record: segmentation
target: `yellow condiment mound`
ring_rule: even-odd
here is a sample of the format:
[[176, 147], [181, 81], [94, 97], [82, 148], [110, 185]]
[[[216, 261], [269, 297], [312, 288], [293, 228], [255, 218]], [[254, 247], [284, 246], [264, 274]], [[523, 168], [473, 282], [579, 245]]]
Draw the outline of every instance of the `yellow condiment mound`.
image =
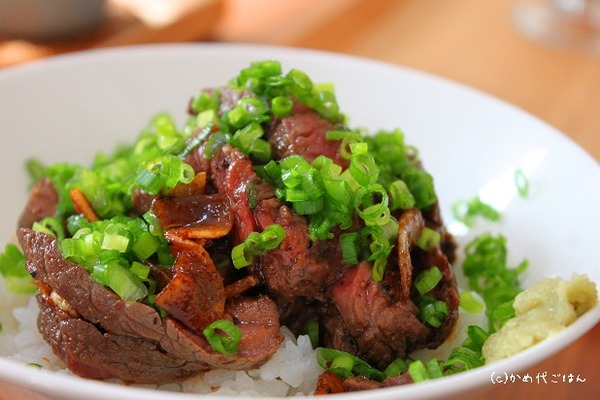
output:
[[540, 281], [530, 288], [516, 296], [513, 306], [515, 310], [515, 317], [507, 322], [501, 329], [491, 335], [484, 344], [482, 352], [487, 364], [510, 356], [528, 348], [554, 334], [558, 333], [572, 323], [581, 315], [596, 305], [598, 298], [596, 286], [587, 276], [574, 274], [570, 282], [561, 278], [547, 278]]

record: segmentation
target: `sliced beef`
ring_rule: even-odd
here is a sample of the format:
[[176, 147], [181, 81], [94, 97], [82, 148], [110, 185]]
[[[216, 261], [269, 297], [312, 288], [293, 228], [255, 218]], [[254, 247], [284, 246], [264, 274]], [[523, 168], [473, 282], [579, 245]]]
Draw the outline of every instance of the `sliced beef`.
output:
[[280, 246], [263, 256], [255, 267], [257, 275], [261, 276], [270, 292], [290, 301], [297, 296], [312, 298], [322, 298], [325, 287], [337, 278], [341, 269], [341, 251], [335, 241], [310, 241], [309, 236], [308, 225], [305, 218], [294, 213], [287, 205], [283, 204], [275, 197], [273, 189], [254, 172], [250, 159], [231, 146], [226, 145], [217, 151], [212, 161], [213, 181], [220, 194], [224, 194], [230, 199], [230, 206], [235, 215], [235, 237], [238, 243], [244, 240], [251, 231], [263, 231], [267, 226], [276, 223], [283, 227], [286, 235]]
[[206, 364], [199, 362], [191, 362], [166, 352], [154, 341], [137, 337], [121, 335], [105, 332], [95, 325], [81, 318], [73, 318], [58, 307], [47, 297], [38, 293], [37, 297], [40, 308], [38, 319], [38, 327], [43, 337], [50, 345], [54, 353], [63, 360], [69, 369], [76, 374], [87, 378], [100, 379], [118, 378], [129, 382], [146, 383], [165, 382], [188, 377], [200, 371], [208, 369]]
[[368, 263], [363, 262], [349, 269], [337, 282], [331, 286], [328, 293], [333, 306], [329, 310], [329, 314], [325, 319], [326, 341], [325, 345], [351, 353], [365, 360], [378, 368], [383, 369], [397, 357], [405, 357], [409, 351], [415, 348], [422, 347], [429, 333], [429, 329], [417, 318], [418, 308], [411, 302], [402, 301], [395, 287], [399, 275], [394, 271], [386, 271], [386, 276], [382, 282], [377, 283], [372, 280], [372, 268]]
[[255, 211], [259, 229], [262, 230], [271, 224], [275, 223], [282, 226], [286, 235], [280, 246], [263, 256], [260, 262], [260, 272], [269, 288], [286, 300], [291, 300], [297, 296], [315, 299], [323, 300], [327, 285], [335, 281], [343, 268], [341, 250], [337, 245], [337, 241], [310, 240], [308, 226], [304, 218], [293, 213], [291, 209], [285, 205], [275, 206], [276, 199], [261, 202]]
[[446, 255], [439, 246], [433, 250], [427, 253], [420, 251], [416, 251], [414, 256], [417, 260], [417, 265], [433, 266], [437, 266], [442, 273], [442, 278], [435, 288], [426, 294], [438, 300], [444, 301], [449, 306], [449, 314], [446, 320], [440, 328], [432, 329], [426, 341], [426, 348], [434, 349], [441, 345], [451, 333], [455, 327], [458, 318], [459, 298], [459, 294], [454, 273]]
[[20, 216], [18, 222], [18, 227], [30, 228], [34, 222], [38, 221], [46, 217], [52, 217], [56, 214], [57, 205], [59, 201], [59, 195], [51, 181], [46, 178], [44, 178], [34, 185], [30, 192], [30, 194], [24, 210]]
[[214, 265], [207, 251], [198, 244], [193, 251], [185, 251], [179, 252], [173, 268], [175, 273], [172, 279], [155, 298], [155, 303], [167, 312], [169, 316], [180, 321], [188, 327], [199, 333], [211, 323], [221, 318], [224, 314], [225, 302], [225, 292], [223, 280]]
[[346, 392], [370, 390], [393, 386], [396, 386], [413, 383], [413, 381], [409, 373], [407, 372], [400, 375], [387, 378], [380, 382], [360, 376], [353, 376], [348, 378], [343, 381], [343, 386]]
[[[100, 354], [105, 346], [116, 349], [125, 343], [140, 343], [140, 347], [132, 346], [128, 351], [142, 354], [131, 354], [126, 358], [144, 362], [144, 353], [150, 348], [157, 349], [175, 360], [171, 365], [186, 365], [183, 373], [174, 368], [171, 376], [164, 370], [154, 370], [152, 365], [156, 360], [149, 358], [147, 375], [134, 377], [136, 382], [163, 382], [180, 378], [182, 373], [191, 374], [211, 367], [248, 368], [257, 366], [269, 359], [283, 339], [279, 329], [279, 321], [276, 304], [267, 297], [232, 299], [225, 308], [223, 317], [232, 320], [243, 332], [239, 353], [233, 356], [225, 356], [213, 350], [204, 337], [186, 328], [183, 324], [172, 318], [162, 319], [155, 309], [142, 303], [125, 301], [109, 289], [94, 282], [85, 268], [63, 258], [57, 243], [52, 236], [27, 229], [19, 229], [18, 237], [27, 259], [27, 267], [32, 276], [44, 287], [47, 298], [52, 298], [51, 292], [55, 292], [61, 299], [62, 308], [44, 306], [48, 301], [43, 302], [44, 319], [40, 321], [40, 329], [50, 343], [56, 338], [61, 342], [81, 341], [80, 345], [72, 343], [68, 354], [56, 350], [59, 357], [71, 357], [69, 365], [73, 367], [73, 372], [82, 376], [97, 377], [97, 372], [90, 371], [90, 354]], [[101, 376], [128, 380], [132, 377], [123, 372], [129, 370], [129, 365], [96, 365], [95, 369], [104, 369], [109, 376]], [[94, 358], [95, 362], [118, 363], [118, 359]], [[64, 324], [65, 313], [58, 311], [66, 307], [73, 312], [67, 313], [71, 322]], [[257, 313], [249, 314], [251, 308]], [[99, 334], [107, 339], [101, 341]], [[84, 358], [78, 362], [78, 355]], [[254, 337], [262, 337], [260, 342]], [[97, 329], [97, 335], [91, 327]], [[54, 317], [48, 316], [53, 311]], [[90, 340], [85, 339], [90, 334]]]
[[400, 274], [401, 295], [403, 300], [409, 301], [412, 283], [413, 267], [411, 257], [411, 251], [423, 230], [425, 223], [420, 211], [416, 209], [411, 209], [403, 212], [398, 221], [399, 225], [398, 230], [397, 245], [398, 263]]
[[205, 239], [210, 239], [222, 237], [228, 234], [233, 227], [234, 217], [229, 208], [229, 205], [225, 196], [216, 194], [210, 195], [196, 194], [177, 197], [168, 196], [159, 196], [154, 199], [150, 208], [159, 222], [163, 230], [175, 229], [181, 231], [179, 235], [190, 238]]
[[259, 195], [270, 197], [274, 196], [273, 190], [257, 176], [248, 157], [230, 145], [225, 145], [219, 149], [211, 160], [212, 180], [219, 194], [225, 195], [229, 201], [230, 208], [233, 212], [235, 223], [235, 238], [237, 243], [241, 242], [252, 232], [257, 230], [252, 210], [261, 199]]
[[311, 162], [320, 155], [324, 155], [332, 159], [336, 163], [345, 168], [348, 164], [348, 160], [344, 159], [340, 154], [340, 147], [341, 141], [337, 141], [327, 140], [325, 135], [327, 131], [333, 130], [334, 126], [332, 122], [323, 118], [315, 111], [301, 104], [297, 104], [290, 115], [273, 121], [267, 134], [269, 142], [277, 158], [283, 158], [290, 155], [295, 154], [303, 156], [309, 162]]

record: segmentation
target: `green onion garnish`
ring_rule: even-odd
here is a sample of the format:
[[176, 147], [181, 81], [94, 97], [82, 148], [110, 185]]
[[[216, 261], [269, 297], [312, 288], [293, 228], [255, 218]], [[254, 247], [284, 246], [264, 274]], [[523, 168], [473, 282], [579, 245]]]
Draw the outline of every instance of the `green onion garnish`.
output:
[[5, 247], [4, 252], [0, 253], [0, 273], [5, 279], [5, 285], [10, 292], [22, 294], [29, 294], [34, 293], [38, 289], [33, 283], [32, 279], [26, 268], [26, 260], [20, 249], [15, 244], [9, 243]]
[[430, 377], [428, 371], [424, 364], [421, 360], [415, 360], [408, 365], [408, 371], [411, 376], [412, 380], [416, 383], [422, 382], [428, 380]]
[[519, 194], [522, 198], [526, 198], [528, 196], [529, 192], [529, 182], [526, 176], [522, 170], [523, 169], [517, 169], [514, 174], [514, 180], [517, 190]]
[[326, 370], [331, 371], [342, 378], [346, 378], [352, 376], [361, 376], [378, 381], [383, 380], [386, 376], [383, 372], [373, 367], [368, 363], [361, 359], [349, 353], [329, 348], [317, 348], [317, 361], [320, 366]]
[[229, 355], [234, 355], [238, 353], [239, 349], [239, 342], [242, 336], [242, 331], [235, 325], [231, 321], [223, 319], [214, 321], [203, 330], [203, 333], [210, 345], [214, 350], [222, 354]]
[[491, 221], [498, 221], [501, 217], [500, 213], [490, 205], [484, 202], [479, 197], [475, 197], [468, 201], [460, 201], [455, 203], [452, 209], [454, 218], [459, 221], [470, 227], [474, 224], [476, 217], [481, 217]]
[[437, 328], [443, 325], [447, 318], [449, 314], [449, 309], [448, 305], [444, 302], [440, 300], [428, 299], [420, 304], [419, 307], [420, 310], [419, 317], [422, 321], [432, 327]]
[[490, 323], [489, 327], [490, 333], [499, 328], [511, 315], [510, 310], [506, 309], [494, 310], [499, 307], [506, 307], [502, 304], [507, 303], [511, 304], [517, 294], [521, 291], [520, 287], [519, 276], [527, 267], [527, 262], [525, 261], [515, 268], [507, 268], [507, 257], [506, 238], [501, 235], [494, 237], [489, 232], [477, 237], [465, 247], [466, 256], [463, 265], [463, 271], [468, 280], [469, 287], [483, 297], [486, 307], [486, 312]]
[[479, 300], [476, 296], [473, 291], [463, 291], [459, 293], [460, 301], [460, 307], [466, 311], [472, 313], [478, 313], [484, 310], [484, 306], [483, 302]]
[[439, 245], [441, 240], [441, 236], [439, 232], [428, 227], [425, 226], [416, 242], [416, 246], [428, 252], [432, 250]]
[[407, 371], [408, 370], [408, 366], [405, 361], [401, 358], [397, 358], [393, 361], [392, 361], [384, 371], [384, 374], [388, 377], [394, 376], [398, 376]]
[[433, 266], [433, 267], [429, 269], [424, 271], [419, 275], [415, 279], [414, 284], [420, 294], [422, 295], [430, 291], [441, 281], [442, 277], [442, 273], [437, 266]]
[[56, 239], [61, 240], [65, 237], [65, 232], [62, 224], [57, 218], [51, 217], [46, 217], [41, 220], [34, 222], [32, 226], [32, 230], [49, 234], [55, 237]]
[[277, 224], [273, 224], [266, 227], [261, 233], [255, 232], [251, 232], [242, 243], [237, 245], [232, 249], [231, 256], [234, 267], [238, 269], [251, 265], [255, 256], [263, 256], [269, 251], [277, 248], [285, 238], [285, 231], [281, 225]]
[[316, 349], [318, 345], [319, 341], [319, 324], [317, 320], [310, 320], [305, 324], [304, 329], [305, 332], [308, 336], [312, 345], [313, 349]]

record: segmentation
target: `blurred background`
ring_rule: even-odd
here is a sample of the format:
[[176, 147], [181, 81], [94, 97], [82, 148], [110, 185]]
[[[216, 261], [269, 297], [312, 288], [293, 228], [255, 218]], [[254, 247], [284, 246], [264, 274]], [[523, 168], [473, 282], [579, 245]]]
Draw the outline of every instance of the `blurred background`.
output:
[[[240, 0], [0, 0], [0, 69], [11, 68], [66, 53], [106, 47], [156, 43], [194, 42], [242, 42], [271, 44], [325, 50], [360, 56], [418, 69], [448, 78], [476, 88], [524, 109], [559, 129], [582, 147], [596, 159], [600, 161], [600, 0]], [[554, 384], [516, 383], [486, 388], [482, 398], [542, 399], [600, 398], [600, 326], [593, 331], [564, 351], [526, 372], [534, 377], [540, 373], [580, 374], [587, 382]]]

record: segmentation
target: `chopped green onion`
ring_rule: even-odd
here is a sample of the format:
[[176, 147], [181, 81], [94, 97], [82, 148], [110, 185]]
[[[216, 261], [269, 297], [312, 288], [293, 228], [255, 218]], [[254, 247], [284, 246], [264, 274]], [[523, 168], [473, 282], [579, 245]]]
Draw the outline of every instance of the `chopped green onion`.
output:
[[437, 266], [433, 266], [433, 267], [429, 269], [424, 271], [415, 279], [414, 284], [420, 294], [422, 295], [430, 291], [435, 288], [442, 278], [442, 274]]
[[22, 294], [29, 294], [34, 293], [38, 289], [33, 283], [32, 279], [26, 268], [26, 261], [25, 257], [19, 248], [15, 244], [9, 243], [5, 246], [4, 252], [0, 253], [0, 273], [5, 279], [5, 285], [10, 292]]
[[354, 361], [355, 357], [354, 357], [349, 354], [343, 354], [345, 355], [340, 355], [336, 357], [332, 360], [330, 365], [329, 370], [335, 373], [335, 374], [344, 378], [351, 376], [354, 365]]
[[349, 353], [329, 348], [317, 348], [317, 363], [324, 369], [332, 372], [345, 379], [351, 376], [362, 376], [366, 378], [378, 381], [382, 381], [386, 376], [383, 372], [373, 367], [365, 361]]
[[515, 312], [513, 306], [513, 300], [509, 300], [502, 303], [498, 305], [491, 311], [490, 316], [490, 322], [492, 325], [494, 331], [499, 330], [507, 321], [511, 319], [515, 316]]
[[428, 227], [425, 226], [416, 242], [416, 246], [427, 252], [431, 251], [439, 245], [441, 240], [441, 236], [439, 232]]
[[261, 233], [255, 232], [250, 233], [243, 242], [233, 247], [231, 254], [232, 261], [235, 268], [240, 269], [252, 264], [254, 256], [262, 256], [269, 251], [277, 248], [285, 238], [285, 230], [280, 224], [273, 224], [266, 227]]
[[231, 256], [233, 264], [236, 269], [240, 269], [251, 265], [253, 261], [253, 257], [248, 250], [244, 243], [241, 243], [235, 246], [234, 246], [231, 252]]
[[415, 167], [409, 169], [402, 174], [402, 179], [406, 184], [414, 198], [416, 207], [420, 209], [426, 208], [432, 205], [438, 200], [433, 185], [433, 179], [430, 174]]
[[238, 353], [239, 349], [239, 342], [242, 336], [242, 332], [241, 329], [228, 320], [221, 319], [215, 321], [206, 327], [203, 331], [205, 337], [213, 349], [218, 352], [225, 355], [234, 355]]
[[129, 244], [129, 238], [118, 234], [104, 233], [103, 240], [100, 247], [103, 250], [116, 250], [122, 253], [126, 252]]
[[506, 303], [511, 304], [517, 294], [521, 292], [519, 279], [519, 275], [527, 268], [527, 262], [525, 261], [515, 268], [508, 268], [507, 263], [507, 255], [506, 238], [501, 235], [494, 237], [490, 232], [478, 236], [465, 247], [465, 259], [462, 265], [463, 271], [468, 280], [469, 288], [482, 296], [486, 306], [486, 315], [488, 316], [490, 333], [494, 332], [510, 315], [510, 310], [502, 310], [502, 308], [494, 314], [494, 310]]
[[416, 301], [419, 308], [419, 316], [420, 320], [432, 327], [437, 328], [441, 327], [446, 320], [449, 314], [449, 306], [443, 301], [434, 299], [428, 296], [422, 296]]
[[28, 365], [26, 366], [32, 367], [36, 369], [42, 369], [42, 365], [38, 363], [32, 362], [25, 365]]
[[227, 112], [225, 116], [227, 122], [234, 128], [239, 129], [244, 127], [252, 123], [262, 123], [268, 121], [270, 118], [267, 113], [268, 109], [260, 99], [252, 97], [245, 97], [238, 100], [235, 107]]
[[261, 248], [265, 250], [270, 250], [274, 249], [278, 247], [285, 237], [285, 230], [281, 225], [277, 224], [273, 224], [268, 226], [260, 233], [259, 240]]
[[159, 241], [155, 236], [148, 232], [142, 232], [135, 240], [131, 247], [131, 251], [141, 260], [146, 260], [158, 250], [159, 246]]
[[351, 265], [358, 264], [359, 260], [359, 250], [357, 242], [359, 238], [359, 234], [356, 232], [351, 232], [349, 233], [342, 233], [339, 237], [340, 245], [344, 264]]
[[484, 310], [484, 305], [474, 293], [473, 291], [462, 291], [459, 296], [460, 300], [460, 307], [466, 311], [472, 313], [478, 313]]
[[484, 359], [482, 355], [482, 346], [489, 336], [487, 332], [480, 327], [475, 325], [471, 325], [467, 327], [467, 336], [462, 345], [452, 349], [447, 361], [443, 362], [442, 366], [447, 368], [448, 373], [455, 373], [475, 368], [484, 364]]
[[405, 361], [401, 358], [397, 358], [393, 361], [392, 361], [384, 371], [384, 373], [387, 377], [398, 376], [407, 371], [408, 370], [408, 366]]
[[130, 272], [139, 278], [143, 280], [147, 279], [149, 275], [150, 269], [148, 266], [143, 264], [136, 261], [134, 261], [131, 265]]
[[293, 102], [289, 97], [283, 96], [277, 96], [271, 100], [271, 109], [274, 115], [280, 117], [288, 116], [291, 112], [293, 107]]
[[514, 181], [517, 188], [517, 190], [519, 194], [522, 198], [526, 198], [528, 196], [529, 192], [529, 182], [527, 178], [522, 169], [517, 169], [515, 172], [514, 177]]
[[388, 189], [390, 200], [390, 209], [392, 210], [401, 209], [405, 210], [415, 207], [416, 202], [413, 196], [407, 186], [405, 182], [401, 180], [396, 180], [389, 185]]
[[388, 206], [388, 196], [383, 186], [377, 183], [373, 183], [359, 189], [355, 196], [354, 203], [354, 207], [358, 215], [364, 220], [366, 225], [376, 225], [380, 226], [385, 224], [389, 221], [390, 213]]
[[434, 359], [429, 359], [426, 364], [429, 375], [429, 378], [432, 379], [439, 378], [443, 376], [443, 373], [439, 363], [438, 360]]
[[56, 239], [61, 240], [65, 237], [65, 232], [62, 223], [57, 219], [53, 217], [46, 217], [38, 221], [34, 222], [32, 226], [32, 230], [45, 233], [54, 236]]
[[115, 262], [110, 262], [106, 267], [102, 276], [103, 282], [122, 298], [129, 301], [137, 301], [145, 297], [148, 293], [147, 289], [138, 277], [134, 275], [127, 269]]
[[219, 131], [210, 136], [207, 140], [204, 149], [203, 155], [205, 159], [212, 159], [217, 150], [223, 146], [226, 143], [230, 142], [232, 137], [229, 133], [226, 133]]
[[47, 176], [46, 168], [39, 160], [35, 159], [28, 159], [26, 162], [25, 167], [28, 174], [31, 182], [30, 186], [32, 186]]
[[490, 205], [482, 201], [478, 196], [468, 201], [460, 201], [455, 203], [452, 208], [454, 218], [468, 226], [473, 226], [476, 217], [481, 217], [491, 221], [498, 221], [501, 217], [500, 213]]
[[202, 112], [208, 110], [218, 110], [221, 102], [221, 94], [220, 90], [216, 90], [211, 92], [205, 91], [204, 90], [195, 95], [190, 104], [191, 109], [197, 112]]
[[308, 336], [312, 345], [313, 349], [316, 349], [318, 345], [319, 341], [319, 324], [317, 320], [309, 320], [305, 325], [304, 330], [305, 332]]
[[425, 381], [429, 379], [429, 375], [427, 369], [424, 364], [421, 360], [415, 360], [408, 365], [408, 372], [412, 378], [413, 382], [417, 383]]
[[379, 168], [371, 154], [367, 153], [362, 153], [360, 154], [352, 155], [350, 164], [348, 168], [350, 175], [361, 185], [366, 185], [376, 183], [379, 175]]

